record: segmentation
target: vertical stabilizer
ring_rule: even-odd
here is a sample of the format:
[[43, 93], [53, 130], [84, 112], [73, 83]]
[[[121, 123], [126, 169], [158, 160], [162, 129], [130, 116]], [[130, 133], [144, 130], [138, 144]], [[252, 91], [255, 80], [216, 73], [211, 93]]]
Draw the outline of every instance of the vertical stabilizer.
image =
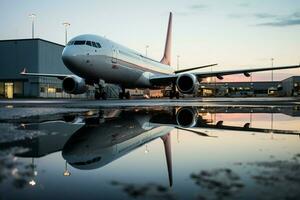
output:
[[172, 163], [171, 146], [171, 137], [170, 133], [167, 134], [161, 137], [162, 141], [163, 140], [165, 152], [167, 166], [168, 172], [169, 182], [170, 188], [173, 184], [173, 180], [172, 167]]
[[167, 33], [165, 45], [165, 48], [163, 57], [160, 62], [167, 65], [171, 65], [171, 48], [172, 32], [172, 12], [170, 12], [169, 17], [169, 19]]

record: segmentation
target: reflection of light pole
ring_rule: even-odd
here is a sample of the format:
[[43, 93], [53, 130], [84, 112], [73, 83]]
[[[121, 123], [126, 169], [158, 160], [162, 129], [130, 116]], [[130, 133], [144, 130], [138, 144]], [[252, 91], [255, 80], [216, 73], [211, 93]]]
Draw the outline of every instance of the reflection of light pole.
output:
[[34, 176], [38, 175], [37, 174], [37, 171], [35, 171], [34, 158], [32, 158], [32, 164], [31, 162], [32, 172], [32, 176], [33, 176], [31, 180], [30, 179], [29, 183], [31, 186], [35, 186], [36, 185], [36, 181], [34, 180]]
[[36, 16], [36, 14], [32, 13], [30, 14], [29, 15], [30, 19], [31, 17], [32, 23], [32, 40], [34, 37], [34, 24]]
[[146, 45], [145, 48], [145, 54], [147, 58], [148, 52], [149, 45]]
[[65, 176], [70, 176], [72, 174], [68, 171], [67, 166], [67, 160], [65, 163], [65, 170], [63, 174]]
[[146, 144], [145, 147], [146, 148], [144, 152], [146, 154], [150, 153], [149, 152], [148, 146]]
[[67, 45], [67, 40], [68, 42], [67, 37], [67, 33], [68, 35], [67, 30], [68, 28], [71, 24], [67, 22], [65, 22], [61, 24], [65, 27], [65, 45]]
[[[271, 58], [271, 66], [273, 69], [274, 58]], [[273, 70], [272, 68], [271, 75], [271, 79], [273, 83]]]

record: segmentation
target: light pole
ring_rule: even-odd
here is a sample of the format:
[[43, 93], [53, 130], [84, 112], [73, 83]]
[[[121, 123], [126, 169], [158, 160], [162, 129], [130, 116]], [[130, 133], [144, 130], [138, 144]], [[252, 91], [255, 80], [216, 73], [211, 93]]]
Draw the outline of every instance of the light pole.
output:
[[35, 22], [36, 14], [32, 13], [30, 14], [29, 15], [30, 19], [31, 17], [32, 25], [32, 39], [34, 39], [34, 30], [35, 26], [34, 28], [35, 23], [34, 25]]
[[[273, 69], [274, 59], [274, 58], [271, 58], [271, 66]], [[273, 83], [273, 70], [272, 68], [271, 75], [271, 79]]]
[[67, 22], [63, 22], [65, 23], [62, 23], [65, 28], [65, 45], [67, 45], [67, 40], [68, 42], [67, 38], [67, 34], [68, 34], [67, 30], [68, 28], [71, 24]]
[[147, 57], [149, 45], [146, 45], [145, 48], [145, 53], [146, 57]]
[[177, 70], [179, 70], [179, 61], [180, 55], [177, 55]]

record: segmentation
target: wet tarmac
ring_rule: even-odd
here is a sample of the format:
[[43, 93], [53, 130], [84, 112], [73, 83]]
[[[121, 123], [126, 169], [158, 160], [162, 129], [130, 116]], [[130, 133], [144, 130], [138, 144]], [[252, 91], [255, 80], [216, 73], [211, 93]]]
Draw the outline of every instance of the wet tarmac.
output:
[[97, 101], [89, 100], [34, 100], [0, 101], [0, 199], [154, 199], [300, 199], [300, 108], [296, 98], [286, 98], [280, 99], [266, 98], [255, 101], [251, 99], [219, 99], [215, 100], [211, 99], [160, 100]]

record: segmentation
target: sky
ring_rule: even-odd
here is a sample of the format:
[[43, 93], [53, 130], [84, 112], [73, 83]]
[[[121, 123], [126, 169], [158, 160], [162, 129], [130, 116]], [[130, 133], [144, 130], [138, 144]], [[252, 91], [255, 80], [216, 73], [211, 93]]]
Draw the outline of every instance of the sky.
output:
[[[32, 13], [36, 13], [35, 30], [35, 37], [52, 41], [57, 43], [64, 44], [64, 31], [63, 22], [68, 22], [72, 25], [68, 28], [68, 39], [81, 34], [95, 34], [103, 36], [145, 54], [146, 45], [149, 45], [148, 56], [159, 61], [162, 56], [166, 33], [169, 12], [173, 11], [173, 32], [172, 65], [177, 66], [177, 55], [179, 55], [179, 68], [183, 68], [215, 63], [220, 64], [212, 71], [246, 68], [267, 67], [271, 66], [271, 58], [274, 58], [274, 66], [293, 65], [300, 63], [300, 0], [192, 0], [187, 1], [171, 0], [153, 0], [149, 1], [143, 0], [112, 0], [108, 1], [96, 0], [79, 1], [64, 0], [0, 0], [0, 40], [26, 38], [31, 38], [31, 21], [28, 15]], [[294, 75], [300, 75], [299, 69], [274, 72], [274, 79], [279, 80]], [[270, 80], [271, 76], [270, 72], [255, 73], [252, 80]], [[248, 80], [240, 76], [230, 76], [228, 80]]]

